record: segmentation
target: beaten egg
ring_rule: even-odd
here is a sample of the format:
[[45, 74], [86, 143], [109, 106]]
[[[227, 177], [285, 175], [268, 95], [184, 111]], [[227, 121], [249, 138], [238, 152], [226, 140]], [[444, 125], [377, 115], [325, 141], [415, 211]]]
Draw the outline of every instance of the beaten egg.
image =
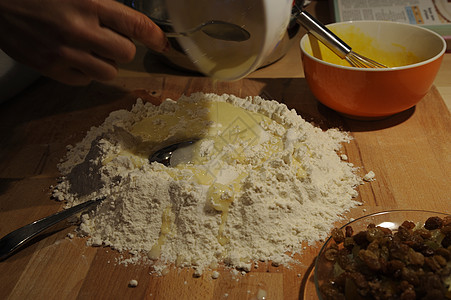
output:
[[[424, 59], [420, 58], [400, 44], [392, 43], [388, 46], [381, 42], [367, 35], [355, 26], [350, 25], [345, 28], [333, 28], [330, 30], [351, 47], [353, 51], [359, 54], [381, 63], [389, 67], [398, 67], [418, 63]], [[333, 64], [345, 66], [350, 66], [348, 62], [337, 55], [326, 46], [310, 35], [309, 38], [311, 49], [306, 49], [309, 54], [319, 59]]]

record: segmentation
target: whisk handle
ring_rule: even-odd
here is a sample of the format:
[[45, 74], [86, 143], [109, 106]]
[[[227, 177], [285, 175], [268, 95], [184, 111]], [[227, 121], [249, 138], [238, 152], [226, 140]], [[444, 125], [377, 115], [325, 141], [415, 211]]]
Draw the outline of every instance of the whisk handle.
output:
[[332, 32], [319, 21], [307, 12], [298, 8], [294, 8], [296, 9], [295, 13], [296, 19], [299, 24], [303, 26], [315, 37], [329, 48], [335, 53], [342, 58], [344, 58], [351, 52], [352, 48], [343, 41]]

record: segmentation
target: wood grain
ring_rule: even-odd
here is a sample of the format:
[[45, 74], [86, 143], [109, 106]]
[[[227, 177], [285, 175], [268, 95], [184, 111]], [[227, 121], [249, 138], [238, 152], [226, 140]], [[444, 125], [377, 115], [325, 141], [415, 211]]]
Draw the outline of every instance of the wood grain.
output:
[[[376, 173], [376, 180], [358, 187], [363, 205], [348, 213], [348, 217], [356, 217], [375, 211], [398, 208], [425, 209], [450, 213], [451, 126], [450, 114], [435, 87], [415, 108], [384, 120], [367, 122], [348, 119], [317, 103], [303, 78], [256, 78], [224, 83], [215, 83], [206, 78], [169, 75], [162, 77], [122, 77], [110, 85], [95, 83], [87, 87], [69, 87], [44, 79], [17, 98], [0, 106], [0, 237], [17, 228], [61, 209], [62, 204], [52, 200], [50, 186], [56, 184], [58, 176], [57, 163], [65, 154], [67, 145], [80, 141], [90, 127], [100, 125], [110, 112], [120, 109], [130, 109], [138, 96], [152, 103], [199, 91], [234, 94], [241, 97], [258, 95], [284, 103], [306, 119], [325, 129], [337, 127], [350, 132], [355, 139], [344, 146], [342, 153], [346, 153], [362, 175], [371, 170]], [[160, 277], [149, 275], [150, 265], [118, 265], [116, 261], [119, 254], [108, 248], [87, 248], [82, 238], [68, 239], [67, 235], [75, 226], [64, 222], [43, 235], [12, 256], [0, 263], [0, 299], [246, 299], [255, 299], [260, 290], [266, 291], [268, 299], [312, 299], [315, 294], [311, 276], [314, 260], [320, 245], [309, 246], [302, 255], [298, 255], [299, 264], [290, 267], [262, 264], [247, 274], [232, 275], [229, 270], [222, 270], [219, 279], [212, 279], [210, 270], [199, 278], [194, 278], [192, 270], [169, 267], [166, 275]], [[127, 286], [132, 278], [140, 283], [134, 288]]]

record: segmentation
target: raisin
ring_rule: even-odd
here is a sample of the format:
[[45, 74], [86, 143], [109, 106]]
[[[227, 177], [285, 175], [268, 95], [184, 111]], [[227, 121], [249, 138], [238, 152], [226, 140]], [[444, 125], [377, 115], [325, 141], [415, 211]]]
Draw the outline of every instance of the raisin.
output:
[[390, 272], [394, 272], [399, 270], [403, 270], [401, 269], [404, 268], [405, 264], [402, 261], [394, 259], [395, 260], [390, 260], [388, 263], [388, 269]]
[[410, 264], [414, 265], [421, 266], [424, 264], [425, 258], [422, 253], [417, 252], [411, 249], [408, 254], [408, 259], [410, 263]]
[[366, 236], [368, 241], [371, 242], [377, 239], [379, 239], [383, 237], [384, 235], [383, 231], [379, 228], [377, 227], [373, 227], [375, 228], [371, 228], [367, 229]]
[[339, 274], [341, 275], [337, 275], [339, 276], [335, 278], [334, 283], [334, 284], [338, 289], [343, 290], [345, 288], [346, 278], [348, 277], [349, 273], [350, 272], [346, 271], [341, 273]]
[[446, 299], [443, 293], [440, 289], [429, 289], [431, 290], [427, 290], [427, 292], [426, 296], [421, 299], [425, 300], [433, 300], [442, 299]]
[[409, 248], [408, 246], [399, 242], [394, 241], [391, 246], [390, 251], [390, 255], [394, 258], [403, 261], [406, 259]]
[[443, 257], [448, 261], [451, 260], [451, 251], [447, 249], [443, 248], [438, 248], [435, 250], [435, 254], [439, 255]]
[[328, 300], [328, 299], [335, 300], [335, 299], [340, 300], [345, 300], [345, 296], [332, 284], [330, 283], [326, 283], [322, 285], [321, 284], [320, 290], [323, 297]]
[[441, 245], [445, 248], [449, 248], [451, 245], [451, 235], [446, 235], [443, 239], [441, 243]]
[[408, 227], [400, 226], [398, 230], [395, 234], [395, 236], [399, 238], [399, 239], [403, 241], [407, 241], [411, 239], [411, 235], [413, 234], [412, 230], [407, 228]]
[[443, 226], [440, 230], [442, 234], [447, 235], [451, 235], [451, 225], [445, 225], [447, 226]]
[[415, 228], [415, 223], [405, 220], [407, 221], [405, 221], [401, 224], [401, 228], [402, 227], [406, 229], [410, 229], [410, 230], [414, 228]]
[[329, 248], [324, 252], [324, 256], [326, 259], [327, 260], [332, 262], [336, 260], [338, 254], [338, 250], [333, 248]]
[[380, 270], [379, 270], [380, 272], [385, 274], [386, 272], [387, 274], [387, 270], [388, 262], [385, 258], [381, 257], [379, 257]]
[[433, 236], [432, 235], [430, 231], [423, 228], [421, 228], [417, 230], [416, 229], [415, 234], [420, 236], [424, 239], [429, 239]]
[[438, 270], [440, 271], [436, 273], [443, 278], [446, 278], [450, 276], [451, 274], [451, 266], [446, 266], [440, 270]]
[[351, 225], [350, 227], [349, 225], [345, 227], [345, 236], [348, 237], [352, 237], [353, 233], [353, 229]]
[[375, 253], [369, 250], [367, 250], [361, 249], [358, 254], [360, 259], [364, 262], [369, 269], [378, 271], [381, 267], [381, 264], [380, 264], [378, 255]]
[[345, 270], [351, 270], [353, 269], [355, 264], [353, 259], [349, 256], [349, 250], [348, 252], [346, 248], [344, 248], [340, 250], [339, 251], [336, 259], [340, 267]]
[[411, 284], [415, 286], [419, 285], [421, 281], [420, 280], [418, 274], [413, 270], [406, 267], [405, 267], [401, 270], [402, 278]]
[[439, 255], [437, 255], [437, 254], [433, 256], [433, 259], [442, 267], [446, 266], [447, 265], [447, 261], [446, 260], [443, 256]]
[[408, 245], [418, 251], [423, 248], [424, 244], [424, 239], [418, 234], [414, 233], [410, 238], [410, 240], [405, 242], [408, 244]]
[[[377, 226], [373, 223], [369, 224], [366, 230], [354, 233], [352, 226], [346, 226], [343, 231], [337, 231], [333, 234], [334, 240], [343, 245], [340, 250], [337, 245], [326, 253], [331, 260], [339, 264], [344, 271], [334, 278], [333, 284], [330, 286], [328, 299], [337, 299], [341, 297], [351, 295], [351, 299], [401, 299], [405, 300], [416, 299], [443, 299], [446, 291], [441, 278], [448, 278], [451, 274], [451, 216], [442, 219], [438, 217], [432, 217], [427, 219], [423, 228], [417, 228], [414, 222], [404, 221], [394, 233], [389, 229]], [[350, 284], [354, 287], [352, 295], [348, 293]]]
[[426, 245], [424, 249], [421, 250], [421, 252], [425, 257], [429, 257], [433, 255], [434, 255], [435, 252], [433, 248], [429, 246]]
[[[424, 276], [422, 276], [421, 285], [422, 289], [428, 293], [429, 294], [434, 294], [437, 292], [431, 292], [433, 291], [442, 289], [442, 282], [440, 278], [437, 274], [432, 273], [434, 272], [429, 272], [424, 274]], [[439, 297], [435, 299], [441, 299], [443, 298]]]
[[387, 246], [382, 246], [380, 249], [380, 254], [381, 258], [383, 258], [388, 261], [390, 259], [390, 255], [389, 250]]
[[378, 227], [384, 234], [385, 235], [387, 236], [392, 235], [392, 231], [388, 228], [384, 227]]
[[351, 237], [346, 237], [343, 244], [345, 248], [352, 250], [352, 249], [356, 244], [353, 238]]
[[402, 280], [399, 285], [400, 286], [398, 286], [401, 291], [403, 291], [412, 287], [414, 287], [406, 281], [404, 280]]
[[360, 232], [353, 236], [353, 238], [357, 245], [362, 246], [368, 244], [367, 236], [365, 231], [360, 231]]
[[379, 242], [378, 240], [376, 240], [372, 241], [367, 247], [367, 251], [368, 250], [373, 252], [379, 256], [380, 255], [380, 251]]
[[400, 298], [400, 300], [415, 300], [416, 298], [416, 293], [413, 287], [410, 284], [410, 287], [404, 290], [401, 295]]
[[426, 266], [427, 266], [434, 272], [440, 269], [441, 267], [439, 263], [433, 258], [435, 257], [425, 257], [425, 259], [424, 261]]
[[349, 274], [349, 278], [351, 278], [357, 287], [361, 289], [365, 289], [368, 288], [368, 282], [363, 274], [362, 274], [358, 272], [350, 272]]
[[334, 228], [332, 231], [331, 235], [334, 241], [338, 244], [342, 243], [344, 241], [345, 237], [342, 231], [338, 228]]
[[424, 229], [425, 228], [428, 230], [432, 230], [441, 228], [443, 225], [443, 220], [439, 217], [434, 216], [436, 217], [431, 217], [427, 219], [424, 225]]

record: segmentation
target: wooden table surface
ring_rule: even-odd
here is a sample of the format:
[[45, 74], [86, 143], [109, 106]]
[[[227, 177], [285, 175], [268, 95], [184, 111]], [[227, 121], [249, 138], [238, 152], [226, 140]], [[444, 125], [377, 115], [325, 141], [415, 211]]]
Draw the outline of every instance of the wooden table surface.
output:
[[[364, 204], [348, 213], [347, 218], [355, 218], [372, 212], [390, 209], [423, 209], [451, 213], [451, 120], [449, 110], [451, 106], [451, 54], [446, 54], [441, 70], [430, 93], [414, 108], [385, 120], [368, 122], [347, 119], [319, 104], [312, 95], [303, 76], [302, 65], [297, 47], [293, 47], [283, 59], [268, 67], [258, 70], [245, 79], [235, 82], [214, 83], [208, 78], [169, 69], [140, 46], [135, 61], [122, 67], [118, 78], [109, 83], [94, 83], [86, 87], [71, 87], [43, 78], [15, 98], [0, 105], [0, 237], [24, 225], [62, 209], [62, 204], [51, 199], [51, 186], [56, 184], [59, 176], [57, 165], [66, 152], [66, 146], [80, 141], [90, 127], [100, 125], [110, 112], [124, 108], [129, 109], [138, 96], [149, 95], [163, 99], [167, 97], [177, 99], [180, 95], [198, 91], [234, 94], [238, 96], [263, 95], [284, 103], [306, 119], [314, 122], [324, 128], [339, 127], [350, 132], [355, 139], [344, 147], [344, 151], [356, 166], [362, 166], [361, 174], [373, 170], [377, 180], [358, 187], [360, 201]], [[212, 279], [208, 271], [201, 278], [194, 278], [192, 270], [169, 268], [168, 274], [160, 277], [149, 275], [149, 266], [141, 265], [122, 266], [114, 263], [119, 254], [108, 248], [87, 247], [83, 238], [68, 239], [67, 234], [75, 229], [73, 225], [63, 222], [31, 242], [12, 256], [0, 262], [0, 299], [257, 299], [262, 290], [266, 292], [266, 299], [315, 299], [315, 293], [311, 278], [314, 260], [320, 245], [310, 247], [298, 258], [301, 264], [292, 267], [263, 265], [249, 273], [235, 277], [224, 269], [218, 279]], [[130, 279], [139, 280], [136, 288], [127, 287]], [[311, 6], [309, 10], [320, 9], [321, 4]]]

